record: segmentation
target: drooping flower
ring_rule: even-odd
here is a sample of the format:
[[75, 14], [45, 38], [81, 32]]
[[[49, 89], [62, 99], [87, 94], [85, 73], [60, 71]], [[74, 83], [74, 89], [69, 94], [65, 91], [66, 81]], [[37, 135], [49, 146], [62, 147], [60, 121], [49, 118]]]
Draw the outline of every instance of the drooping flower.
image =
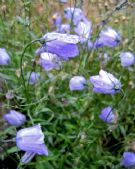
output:
[[71, 89], [72, 91], [75, 90], [83, 90], [85, 88], [86, 80], [83, 76], [75, 76], [71, 78], [69, 84], [70, 91]]
[[30, 127], [22, 129], [17, 132], [16, 139], [16, 143], [18, 148], [24, 151], [26, 151], [25, 155], [23, 156], [21, 161], [24, 163], [26, 163], [33, 158], [35, 154], [44, 155], [48, 156], [48, 150], [45, 144], [44, 143], [44, 135], [41, 129], [41, 127], [39, 123], [38, 125], [37, 125]]
[[81, 22], [80, 20], [79, 23], [75, 26], [74, 30], [80, 37], [82, 42], [83, 41], [88, 41], [86, 40], [90, 39], [91, 34], [92, 30], [92, 23], [85, 18], [85, 20], [84, 18]]
[[67, 19], [71, 21], [72, 20], [74, 25], [78, 25], [76, 24], [80, 21], [84, 18], [84, 15], [81, 9], [80, 8], [68, 7], [64, 10], [64, 14]]
[[20, 126], [25, 123], [26, 119], [26, 116], [19, 112], [14, 110], [10, 110], [9, 113], [8, 113], [4, 115], [4, 119], [10, 124], [16, 126]]
[[55, 13], [55, 15], [54, 13], [52, 17], [53, 23], [56, 27], [59, 27], [61, 25], [62, 19], [60, 14], [59, 13]]
[[116, 122], [117, 118], [116, 114], [114, 113], [111, 106], [107, 106], [109, 107], [104, 107], [106, 108], [102, 109], [100, 116], [99, 114], [99, 118], [105, 122], [110, 123]]
[[121, 38], [119, 34], [113, 29], [111, 27], [107, 27], [106, 29], [101, 31], [99, 35], [99, 39], [98, 37], [94, 44], [95, 49], [96, 48], [106, 46], [110, 47], [114, 47], [120, 44], [121, 40]]
[[134, 64], [135, 62], [135, 57], [133, 53], [129, 52], [122, 52], [120, 53], [121, 65], [124, 67], [126, 67]]
[[55, 54], [60, 57], [60, 58], [64, 60], [68, 60], [70, 58], [77, 57], [75, 56], [79, 55], [79, 50], [77, 44], [79, 41], [79, 37], [76, 35], [63, 34], [54, 32], [50, 33], [48, 33], [43, 36], [43, 38], [46, 42], [43, 46], [36, 51], [36, 54], [40, 55], [40, 54], [44, 52], [48, 52], [54, 54]]
[[10, 64], [10, 57], [5, 48], [0, 48], [0, 65], [6, 65]]
[[135, 153], [133, 152], [124, 152], [123, 155], [123, 157], [121, 161], [121, 165], [123, 165], [125, 167], [134, 167], [135, 165]]
[[94, 86], [93, 91], [96, 92], [107, 94], [114, 94], [120, 92], [121, 88], [121, 84], [119, 80], [115, 78], [112, 74], [105, 72], [107, 71], [101, 70], [100, 69], [99, 75], [93, 76], [90, 77], [90, 81]]
[[46, 42], [51, 41], [49, 42], [56, 40], [63, 42], [72, 44], [76, 44], [80, 42], [80, 37], [78, 35], [66, 34], [59, 33], [55, 32], [48, 32], [50, 33], [46, 33], [43, 37], [43, 38]]
[[27, 74], [28, 83], [32, 85], [36, 83], [37, 83], [38, 79], [39, 81], [40, 75], [39, 74], [35, 72], [32, 72]]
[[64, 60], [68, 60], [69, 58], [73, 58], [77, 56], [78, 54], [79, 56], [79, 50], [76, 44], [72, 44], [63, 42], [62, 41], [54, 40], [55, 41], [48, 42], [41, 47], [41, 48], [36, 51], [37, 54], [39, 55], [44, 52], [48, 52], [54, 54], [55, 54], [60, 57], [60, 58]]
[[59, 68], [61, 64], [61, 62], [57, 55], [55, 54], [50, 53], [46, 52], [42, 53], [41, 54], [39, 60], [39, 64], [46, 70], [51, 70], [55, 68]]

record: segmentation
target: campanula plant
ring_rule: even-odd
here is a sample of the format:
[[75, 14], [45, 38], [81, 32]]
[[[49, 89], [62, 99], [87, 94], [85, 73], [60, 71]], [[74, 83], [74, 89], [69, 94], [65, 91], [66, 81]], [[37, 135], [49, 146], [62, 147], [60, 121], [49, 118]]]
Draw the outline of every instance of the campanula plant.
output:
[[82, 76], [75, 76], [71, 78], [69, 83], [69, 87], [71, 91], [76, 90], [83, 90], [85, 87], [86, 83], [86, 79]]
[[0, 48], [0, 65], [6, 65], [10, 64], [11, 60], [10, 61], [10, 57], [5, 48]]
[[135, 165], [135, 153], [133, 152], [124, 152], [123, 155], [123, 157], [121, 161], [121, 165], [127, 168], [130, 167], [134, 167]]
[[[135, 141], [134, 127], [135, 115], [134, 105], [135, 101], [135, 95], [134, 44], [135, 40], [134, 7], [133, 0], [113, 1], [79, 0], [69, 1], [65, 0], [47, 1], [42, 0], [38, 2], [29, 0], [19, 1], [16, 3], [2, 0], [0, 4], [0, 42], [1, 46], [0, 51], [0, 149], [0, 168], [33, 169], [109, 169], [135, 168], [135, 146], [129, 147], [130, 143]], [[12, 61], [9, 55], [12, 54]], [[122, 150], [129, 150], [124, 152]]]
[[120, 55], [121, 64], [123, 67], [127, 67], [133, 65], [135, 62], [135, 57], [133, 53], [129, 52], [121, 52]]
[[117, 120], [117, 116], [114, 112], [112, 107], [111, 106], [107, 106], [109, 107], [105, 107], [104, 110], [103, 108], [99, 116], [100, 119], [107, 123], [115, 123]]
[[21, 162], [25, 163], [29, 162], [28, 160], [28, 156], [30, 161], [34, 156], [36, 154], [48, 156], [48, 150], [44, 142], [44, 135], [41, 129], [41, 127], [39, 123], [38, 125], [37, 125], [30, 127], [19, 130], [16, 135], [16, 144], [19, 149], [25, 151], [26, 153], [22, 158]]
[[121, 37], [119, 33], [114, 30], [113, 28], [109, 27], [107, 27], [107, 28], [101, 31], [98, 38], [96, 40], [94, 44], [94, 46], [95, 48], [107, 46], [110, 47], [115, 47], [119, 45], [121, 41]]
[[93, 76], [90, 77], [90, 81], [93, 85], [93, 91], [96, 92], [107, 94], [115, 94], [119, 92], [120, 92], [122, 86], [120, 81], [111, 74], [103, 70], [100, 70], [99, 73], [99, 75]]
[[26, 119], [26, 116], [23, 114], [15, 110], [10, 110], [9, 113], [8, 113], [4, 115], [4, 119], [10, 124], [16, 126], [20, 126], [25, 123]]

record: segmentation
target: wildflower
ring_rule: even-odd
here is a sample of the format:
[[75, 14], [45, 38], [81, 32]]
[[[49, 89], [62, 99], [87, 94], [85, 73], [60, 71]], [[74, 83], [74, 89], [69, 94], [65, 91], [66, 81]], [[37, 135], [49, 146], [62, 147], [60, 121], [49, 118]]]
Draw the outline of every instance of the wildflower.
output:
[[59, 33], [64, 33], [62, 34], [66, 33], [69, 33], [70, 31], [70, 25], [68, 24], [61, 24], [57, 30]]
[[107, 71], [101, 70], [100, 69], [99, 75], [93, 76], [90, 77], [90, 81], [94, 86], [93, 91], [96, 92], [107, 94], [114, 94], [120, 92], [121, 88], [121, 84], [119, 80], [115, 78], [112, 74], [105, 72]]
[[52, 17], [53, 23], [56, 27], [59, 27], [61, 25], [62, 19], [60, 14], [59, 13], [55, 13], [55, 15], [54, 13]]
[[134, 64], [135, 60], [135, 55], [134, 57], [133, 53], [129, 52], [121, 52], [120, 57], [121, 61], [121, 65], [124, 67], [126, 67]]
[[80, 8], [68, 7], [64, 10], [64, 14], [67, 19], [71, 21], [72, 20], [74, 25], [78, 25], [76, 24], [80, 21], [84, 18], [84, 15], [81, 9]]
[[106, 46], [110, 47], [114, 47], [118, 45], [119, 45], [120, 41], [121, 43], [121, 38], [119, 34], [113, 29], [110, 27], [106, 28], [104, 31], [103, 29], [99, 35], [99, 38], [95, 41], [94, 46], [96, 48]]
[[27, 76], [29, 84], [33, 85], [33, 84], [37, 83], [38, 80], [40, 76], [39, 74], [35, 72], [30, 72], [32, 73], [28, 73]]
[[123, 165], [125, 167], [134, 167], [135, 165], [135, 153], [133, 152], [124, 152], [123, 155], [123, 157], [121, 161], [121, 165]]
[[5, 48], [0, 48], [0, 65], [6, 65], [10, 64], [10, 57]]
[[60, 3], [67, 3], [68, 0], [59, 0]]
[[52, 33], [46, 33], [43, 37], [44, 40], [46, 41], [50, 41], [51, 42], [55, 40], [61, 41], [62, 42], [76, 44], [80, 42], [80, 39], [78, 35], [65, 34], [54, 32], [50, 32]]
[[86, 82], [86, 79], [82, 76], [76, 76], [72, 77], [69, 83], [69, 86], [70, 90], [83, 90], [85, 86]]
[[92, 23], [85, 18], [84, 20], [79, 22], [74, 29], [75, 32], [80, 36], [83, 41], [87, 41], [90, 37], [92, 30]]
[[59, 68], [60, 64], [61, 64], [60, 61], [60, 60], [56, 54], [49, 53], [47, 52], [43, 52], [45, 53], [41, 53], [39, 61], [39, 64], [46, 70], [51, 70], [55, 68]]
[[76, 44], [72, 44], [56, 40], [50, 42], [48, 42], [35, 52], [38, 54], [40, 54], [44, 52], [47, 52], [55, 54], [60, 57], [60, 58], [64, 60], [68, 60], [70, 58], [77, 57], [75, 56], [79, 55], [79, 50]]
[[43, 46], [36, 51], [36, 54], [40, 55], [40, 54], [44, 52], [48, 52], [54, 54], [55, 54], [60, 57], [60, 58], [64, 60], [68, 60], [70, 58], [77, 57], [75, 56], [79, 55], [79, 50], [77, 44], [79, 41], [79, 37], [76, 35], [63, 34], [54, 32], [50, 33], [48, 33], [43, 36], [43, 38], [46, 42], [47, 41]]
[[39, 123], [38, 125], [32, 126], [34, 127], [30, 127], [23, 129], [22, 129], [17, 132], [16, 139], [16, 143], [18, 148], [24, 151], [26, 151], [26, 152], [23, 157], [22, 156], [21, 162], [26, 163], [30, 161], [34, 156], [35, 154], [44, 155], [48, 156], [48, 151], [46, 145], [44, 143], [44, 135], [41, 129], [41, 127]]
[[16, 126], [20, 126], [25, 123], [26, 119], [26, 116], [19, 112], [14, 110], [10, 110], [9, 113], [4, 115], [4, 119], [10, 124]]
[[99, 118], [105, 122], [110, 123], [116, 122], [117, 118], [116, 114], [114, 114], [114, 113], [111, 106], [107, 106], [109, 107], [104, 107], [106, 108], [102, 109], [100, 116], [99, 114]]

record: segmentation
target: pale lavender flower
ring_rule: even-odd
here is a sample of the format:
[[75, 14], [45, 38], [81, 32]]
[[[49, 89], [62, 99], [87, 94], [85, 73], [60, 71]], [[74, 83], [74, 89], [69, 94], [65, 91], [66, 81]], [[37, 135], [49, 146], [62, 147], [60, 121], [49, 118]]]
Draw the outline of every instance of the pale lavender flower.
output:
[[78, 25], [76, 24], [80, 21], [84, 18], [84, 15], [81, 9], [80, 8], [68, 7], [64, 10], [64, 14], [67, 19], [71, 21], [72, 20], [74, 25]]
[[28, 83], [32, 85], [38, 82], [38, 81], [40, 77], [40, 75], [39, 74], [35, 72], [32, 72], [27, 74]]
[[83, 90], [85, 88], [86, 80], [83, 76], [75, 76], [71, 78], [69, 84], [70, 91], [71, 89], [72, 91], [75, 90]]
[[121, 161], [121, 165], [128, 168], [129, 167], [135, 167], [135, 153], [133, 152], [124, 152], [123, 155], [123, 157]]
[[82, 41], [88, 41], [86, 40], [90, 39], [91, 34], [92, 30], [92, 23], [85, 18], [86, 19], [83, 19], [82, 21], [78, 21], [80, 22], [75, 26], [74, 30], [80, 37]]
[[56, 27], [59, 27], [61, 25], [62, 19], [60, 14], [59, 13], [55, 13], [55, 15], [54, 13], [52, 17], [53, 23]]
[[77, 57], [75, 56], [79, 55], [79, 50], [77, 44], [79, 41], [79, 36], [75, 35], [64, 34], [53, 32], [52, 33], [48, 33], [43, 36], [43, 38], [46, 42], [47, 41], [43, 46], [36, 51], [36, 54], [40, 55], [41, 53], [46, 52], [52, 53], [55, 54], [64, 60], [68, 60], [70, 58]]
[[31, 161], [36, 154], [37, 153], [29, 152], [24, 152], [26, 153], [22, 156], [21, 161], [21, 163], [26, 164]]
[[107, 106], [109, 107], [104, 107], [106, 108], [102, 109], [100, 116], [99, 114], [99, 118], [105, 122], [110, 123], [116, 122], [117, 118], [116, 114], [114, 113], [112, 107], [111, 106]]
[[26, 119], [26, 116], [19, 112], [14, 110], [10, 110], [9, 113], [4, 115], [4, 119], [10, 124], [16, 126], [20, 126], [25, 123]]
[[57, 32], [65, 34], [63, 33], [69, 33], [70, 31], [70, 25], [68, 24], [62, 24], [58, 27]]
[[21, 161], [24, 163], [26, 163], [33, 158], [35, 154], [44, 155], [48, 156], [48, 150], [45, 144], [44, 143], [44, 135], [41, 129], [41, 127], [39, 123], [38, 125], [36, 125], [32, 127], [25, 128], [18, 131], [16, 137], [16, 143], [18, 148], [24, 151], [26, 151], [25, 155], [22, 157]]
[[59, 0], [59, 2], [63, 3], [67, 3], [69, 1], [67, 0]]
[[51, 41], [49, 42], [56, 40], [63, 42], [72, 44], [76, 44], [80, 42], [80, 37], [77, 35], [68, 34], [64, 33], [66, 34], [62, 33], [53, 32], [49, 32], [47, 33], [43, 36], [43, 40], [47, 41], [45, 42]]
[[124, 67], [126, 67], [134, 64], [135, 62], [135, 57], [133, 53], [129, 52], [122, 52], [120, 53], [121, 65]]
[[120, 92], [121, 88], [121, 84], [119, 80], [115, 78], [112, 74], [105, 72], [107, 71], [101, 70], [100, 69], [99, 75], [93, 76], [90, 77], [90, 81], [94, 86], [93, 91], [96, 92], [107, 94], [114, 94]]
[[0, 48], [0, 65], [6, 65], [10, 64], [10, 57], [5, 48]]
[[50, 53], [46, 52], [42, 53], [41, 54], [39, 60], [39, 64], [46, 70], [51, 70], [55, 68], [59, 68], [61, 64], [61, 62], [57, 55], [55, 54]]
[[120, 44], [121, 40], [121, 38], [119, 34], [113, 29], [111, 27], [107, 27], [106, 29], [101, 31], [99, 35], [99, 38], [95, 41], [94, 46], [96, 48], [106, 46], [110, 47], [114, 47]]
[[60, 58], [64, 60], [68, 60], [69, 58], [73, 58], [77, 56], [78, 54], [79, 56], [79, 50], [77, 45], [76, 44], [68, 43], [56, 40], [48, 42], [41, 47], [41, 48], [36, 51], [36, 52], [38, 55], [44, 52], [47, 52], [55, 54], [60, 57]]

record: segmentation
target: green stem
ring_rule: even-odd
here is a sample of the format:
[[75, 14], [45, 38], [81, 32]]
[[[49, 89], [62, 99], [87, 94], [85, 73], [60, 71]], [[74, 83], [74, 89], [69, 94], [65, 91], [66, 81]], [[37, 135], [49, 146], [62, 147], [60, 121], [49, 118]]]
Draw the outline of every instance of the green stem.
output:
[[21, 66], [21, 74], [22, 82], [24, 87], [24, 91], [27, 98], [28, 99], [29, 98], [28, 95], [26, 86], [25, 79], [23, 72], [23, 59], [25, 55], [26, 50], [33, 44], [37, 42], [40, 42], [41, 40], [42, 39], [37, 39], [30, 42], [30, 43], [26, 45], [21, 55], [20, 68]]

